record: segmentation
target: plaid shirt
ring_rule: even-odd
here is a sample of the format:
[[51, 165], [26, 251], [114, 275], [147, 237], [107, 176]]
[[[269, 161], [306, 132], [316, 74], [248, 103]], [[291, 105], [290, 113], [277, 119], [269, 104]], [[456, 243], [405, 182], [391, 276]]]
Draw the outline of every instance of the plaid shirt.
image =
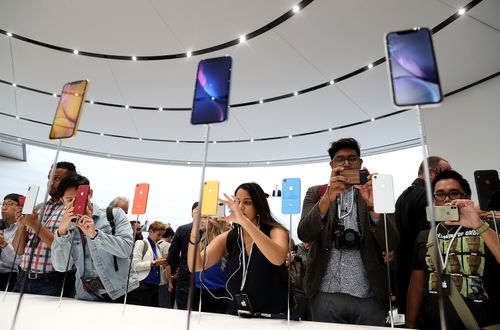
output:
[[[30, 228], [27, 228], [28, 239], [23, 256], [22, 257], [21, 266], [24, 271], [27, 271], [29, 258], [31, 253], [32, 247], [35, 243], [35, 251], [31, 265], [30, 272], [42, 273], [46, 273], [55, 271], [50, 258], [51, 252], [51, 248], [39, 238], [34, 241], [35, 231]], [[46, 205], [42, 221], [43, 226], [44, 226], [53, 233], [59, 226], [64, 209], [64, 204], [60, 202], [56, 202], [49, 200]]]

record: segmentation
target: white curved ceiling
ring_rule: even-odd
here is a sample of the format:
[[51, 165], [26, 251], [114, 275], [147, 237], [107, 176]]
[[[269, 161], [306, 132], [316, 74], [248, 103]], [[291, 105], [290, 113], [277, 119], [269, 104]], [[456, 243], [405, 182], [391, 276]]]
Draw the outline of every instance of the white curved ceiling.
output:
[[[418, 144], [418, 129], [413, 110], [396, 114], [390, 102], [386, 65], [382, 63], [349, 78], [308, 93], [261, 104], [257, 101], [299, 91], [328, 82], [360, 69], [384, 56], [383, 37], [386, 32], [419, 26], [436, 27], [470, 2], [455, 0], [383, 0], [377, 1], [355, 0], [345, 1], [315, 0], [284, 22], [243, 43], [203, 55], [156, 61], [132, 61], [83, 56], [44, 47], [0, 34], [0, 131], [2, 138], [42, 145], [55, 145], [47, 137], [58, 99], [39, 92], [59, 93], [64, 82], [89, 78], [91, 83], [87, 99], [131, 108], [86, 103], [76, 138], [63, 142], [63, 149], [90, 154], [143, 161], [179, 164], [200, 164], [204, 153], [205, 127], [189, 125], [196, 67], [200, 59], [229, 54], [233, 57], [231, 104], [254, 102], [258, 104], [231, 108], [228, 122], [212, 126], [208, 153], [208, 164], [230, 166], [311, 162], [325, 159], [328, 142], [343, 136], [354, 136], [360, 141], [365, 153]], [[222, 44], [265, 26], [286, 13], [299, 2], [286, 0], [274, 1], [203, 1], [117, 0], [76, 2], [60, 0], [56, 1], [0, 1], [0, 29], [27, 38], [55, 46], [108, 55], [147, 56], [183, 53]], [[496, 0], [483, 0], [434, 35], [434, 40], [444, 93], [449, 93], [498, 72], [500, 67], [500, 2]], [[185, 109], [180, 111], [158, 111], [160, 107]], [[154, 108], [150, 110], [133, 109], [133, 106]], [[33, 89], [13, 87], [10, 83]]]

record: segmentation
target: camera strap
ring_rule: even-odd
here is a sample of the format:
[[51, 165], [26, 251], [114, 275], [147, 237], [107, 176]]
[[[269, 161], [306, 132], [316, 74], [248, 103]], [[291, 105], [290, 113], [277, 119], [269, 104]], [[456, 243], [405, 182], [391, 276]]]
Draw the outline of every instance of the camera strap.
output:
[[[461, 230], [462, 226], [463, 225], [460, 225], [453, 235], [448, 245], [448, 247], [445, 255], [445, 259], [443, 261], [443, 258], [441, 250], [439, 243], [437, 247], [439, 254], [440, 260], [442, 264], [443, 273], [446, 269], [446, 266], [448, 262], [448, 259], [453, 241], [454, 241], [459, 231]], [[438, 224], [439, 227], [441, 225], [442, 228], [446, 230], [441, 224]]]
[[252, 256], [253, 248], [255, 244], [253, 240], [250, 246], [250, 251], [248, 259], [248, 261], [246, 261], [246, 253], [245, 244], [242, 229], [240, 225], [239, 230], [239, 235], [241, 240], [242, 256], [242, 279], [240, 288], [240, 292], [244, 292], [243, 291], [246, 281], [248, 273], [250, 261]]

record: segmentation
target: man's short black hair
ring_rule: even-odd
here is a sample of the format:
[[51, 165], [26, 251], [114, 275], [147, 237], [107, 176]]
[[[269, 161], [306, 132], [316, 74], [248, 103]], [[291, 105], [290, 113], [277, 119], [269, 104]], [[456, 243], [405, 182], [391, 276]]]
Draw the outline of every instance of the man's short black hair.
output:
[[350, 138], [345, 138], [332, 142], [330, 148], [329, 147], [328, 152], [331, 160], [332, 159], [333, 159], [338, 151], [345, 148], [355, 150], [356, 153], [359, 158], [360, 154], [360, 148], [359, 144], [356, 139]]
[[435, 178], [432, 183], [432, 189], [433, 193], [435, 191], [435, 187], [438, 181], [449, 179], [453, 179], [459, 182], [460, 185], [464, 191], [464, 192], [469, 198], [471, 195], [471, 188], [468, 182], [462, 175], [457, 172], [453, 170], [448, 170], [450, 171], [444, 171], [439, 173]]
[[7, 195], [6, 195], [3, 200], [8, 200], [6, 199], [11, 200], [17, 202], [19, 206], [19, 197], [22, 195], [15, 193], [11, 193]]
[[58, 195], [62, 197], [67, 189], [72, 188], [78, 188], [78, 186], [83, 185], [88, 185], [90, 184], [89, 180], [85, 177], [78, 174], [74, 174], [65, 177], [61, 180], [58, 186], [57, 191]]
[[198, 200], [197, 202], [194, 202], [192, 206], [192, 211], [196, 208], [197, 208], [199, 204]]
[[175, 233], [173, 229], [171, 227], [167, 227], [165, 230], [165, 231], [162, 236], [164, 238], [173, 237]]
[[66, 169], [70, 175], [72, 174], [76, 174], [76, 167], [73, 163], [65, 161], [61, 161], [56, 164], [56, 168]]

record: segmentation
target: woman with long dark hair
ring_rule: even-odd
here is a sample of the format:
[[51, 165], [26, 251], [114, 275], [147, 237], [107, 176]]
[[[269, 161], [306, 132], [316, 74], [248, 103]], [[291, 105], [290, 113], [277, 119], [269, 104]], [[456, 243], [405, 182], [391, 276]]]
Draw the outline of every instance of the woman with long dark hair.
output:
[[224, 194], [225, 198], [220, 200], [231, 209], [230, 215], [220, 219], [233, 223], [232, 229], [214, 238], [204, 251], [198, 252], [197, 263], [193, 269], [192, 260], [195, 252], [194, 247], [196, 233], [194, 227], [191, 233], [188, 251], [188, 265], [191, 272], [209, 268], [227, 255], [228, 270], [227, 289], [229, 295], [228, 314], [260, 313], [275, 314], [286, 318], [288, 295], [285, 262], [288, 250], [288, 231], [274, 219], [271, 214], [266, 195], [260, 186], [255, 183], [243, 183], [237, 188], [233, 197]]

